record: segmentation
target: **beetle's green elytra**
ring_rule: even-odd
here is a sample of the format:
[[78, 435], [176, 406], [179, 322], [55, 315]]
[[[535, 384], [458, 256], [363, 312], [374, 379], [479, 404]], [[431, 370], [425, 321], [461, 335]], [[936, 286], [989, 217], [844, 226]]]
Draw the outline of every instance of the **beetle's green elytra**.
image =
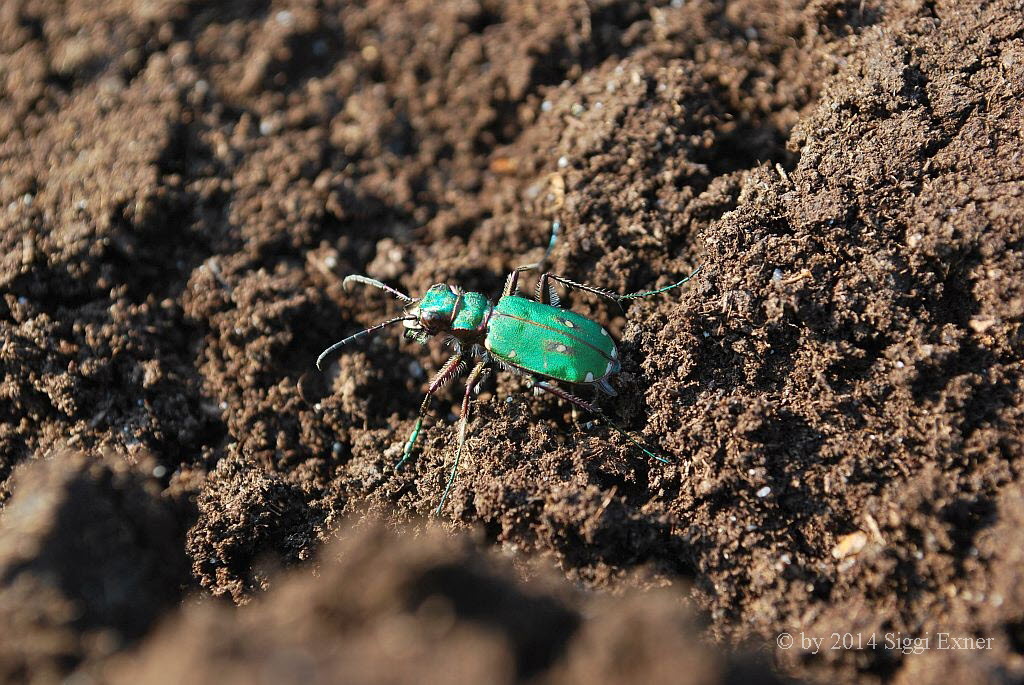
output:
[[577, 313], [514, 295], [506, 295], [500, 299], [492, 315], [484, 345], [495, 359], [529, 373], [535, 373], [564, 382], [579, 384], [588, 383], [600, 383], [621, 369], [615, 343], [605, 329], [595, 322]]
[[[519, 294], [517, 285], [520, 272], [541, 268], [539, 263], [516, 268], [508, 277], [502, 294], [495, 306], [484, 294], [464, 291], [456, 285], [433, 284], [422, 297], [416, 299], [370, 277], [355, 275], [345, 278], [344, 285], [355, 282], [377, 287], [407, 303], [402, 315], [358, 332], [328, 347], [317, 359], [317, 368], [331, 352], [363, 336], [402, 321], [407, 336], [422, 342], [438, 334], [446, 335], [455, 348], [454, 354], [433, 377], [421, 404], [419, 415], [396, 468], [410, 460], [433, 395], [465, 370], [468, 360], [476, 359], [467, 379], [462, 405], [457, 448], [450, 476], [434, 514], [439, 515], [455, 480], [465, 440], [472, 392], [492, 363], [533, 379], [535, 388], [555, 395], [593, 414], [652, 458], [665, 464], [670, 462], [645, 446], [641, 440], [613, 422], [595, 405], [549, 381], [592, 386], [612, 396], [616, 392], [608, 380], [622, 369], [615, 342], [601, 324], [570, 310], [560, 308], [551, 280], [619, 302], [663, 293], [683, 285], [699, 272], [700, 266], [679, 282], [654, 290], [620, 295], [546, 272], [540, 276], [534, 301]], [[558, 234], [559, 224], [554, 222], [549, 254]]]

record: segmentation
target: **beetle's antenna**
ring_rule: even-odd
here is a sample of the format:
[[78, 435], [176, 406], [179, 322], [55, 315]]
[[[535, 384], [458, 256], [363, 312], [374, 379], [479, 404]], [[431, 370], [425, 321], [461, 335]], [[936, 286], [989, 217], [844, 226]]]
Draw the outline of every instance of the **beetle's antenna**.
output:
[[325, 357], [339, 348], [363, 336], [393, 324], [403, 321], [415, 321], [417, 317], [402, 315], [363, 330], [335, 343], [323, 351], [318, 357], [316, 361], [316, 365], [318, 369], [322, 369], [321, 364]]
[[349, 275], [343, 281], [343, 287], [347, 290], [349, 286], [349, 282], [352, 281], [375, 287], [384, 290], [398, 299], [408, 303], [416, 302], [416, 298], [413, 298], [375, 279], [360, 275]]
[[646, 291], [614, 296], [618, 300], [622, 300], [637, 299], [662, 293], [673, 289], [683, 285], [696, 276], [703, 266], [703, 264], [697, 267], [686, 277], [680, 281], [671, 285], [658, 289], [650, 291]]

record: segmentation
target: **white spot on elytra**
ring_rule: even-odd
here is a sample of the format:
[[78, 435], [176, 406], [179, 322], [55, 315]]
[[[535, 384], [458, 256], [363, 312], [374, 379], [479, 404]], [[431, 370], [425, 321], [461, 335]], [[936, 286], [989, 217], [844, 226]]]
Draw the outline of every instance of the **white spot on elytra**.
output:
[[606, 375], [610, 374], [613, 370], [614, 368], [614, 362], [608, 362], [605, 374]]
[[575, 326], [572, 322], [566, 319], [562, 321], [566, 326], [570, 328], [574, 328]]
[[600, 329], [603, 336], [608, 336], [608, 334], [606, 330], [602, 328]]
[[586, 375], [585, 380], [587, 382], [593, 382], [594, 380], [594, 376], [592, 372], [588, 372]]
[[610, 353], [610, 355], [613, 359], [618, 357], [617, 356], [617, 349], [613, 346]]
[[559, 344], [556, 346], [556, 350], [561, 353], [562, 353], [566, 352], [568, 348], [563, 344]]
[[517, 356], [517, 353], [514, 349], [509, 351], [508, 356], [509, 358], [513, 358]]

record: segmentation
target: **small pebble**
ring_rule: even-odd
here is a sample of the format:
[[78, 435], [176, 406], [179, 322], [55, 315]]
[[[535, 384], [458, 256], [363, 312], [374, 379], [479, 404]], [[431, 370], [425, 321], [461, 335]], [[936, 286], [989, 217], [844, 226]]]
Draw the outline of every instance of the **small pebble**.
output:
[[565, 168], [569, 165], [569, 161], [566, 156], [562, 156], [558, 159], [557, 164], [559, 168]]
[[867, 542], [867, 535], [862, 531], [856, 531], [841, 537], [831, 551], [832, 556], [836, 559], [840, 560], [857, 554], [863, 549]]
[[167, 471], [166, 467], [162, 465], [158, 465], [152, 469], [152, 473], [153, 477], [158, 478], [162, 478], [166, 475]]
[[542, 112], [547, 112], [551, 110], [553, 106], [552, 102], [548, 100], [544, 100], [541, 104], [540, 108]]
[[783, 273], [781, 269], [777, 268], [773, 271], [772, 279], [775, 281], [781, 281], [783, 277]]
[[771, 488], [768, 486], [764, 486], [755, 493], [758, 498], [764, 498], [771, 494]]

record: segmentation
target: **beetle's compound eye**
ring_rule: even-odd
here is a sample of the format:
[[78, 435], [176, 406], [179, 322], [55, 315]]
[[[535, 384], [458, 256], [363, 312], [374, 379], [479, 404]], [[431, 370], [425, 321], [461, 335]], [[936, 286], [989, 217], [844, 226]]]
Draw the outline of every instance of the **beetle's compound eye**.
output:
[[436, 331], [449, 321], [450, 315], [443, 310], [421, 310], [419, 314], [420, 319], [420, 323], [424, 329], [431, 331]]

